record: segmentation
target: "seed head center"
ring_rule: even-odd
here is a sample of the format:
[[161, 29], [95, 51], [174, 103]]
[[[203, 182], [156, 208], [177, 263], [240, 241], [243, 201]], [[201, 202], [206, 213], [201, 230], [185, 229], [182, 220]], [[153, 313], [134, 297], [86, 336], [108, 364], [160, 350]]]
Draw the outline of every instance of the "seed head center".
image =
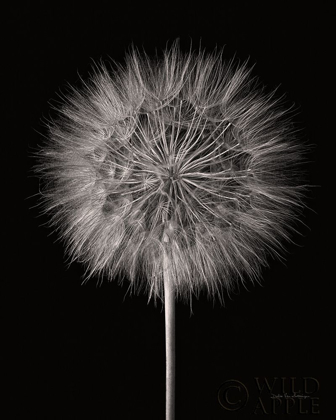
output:
[[165, 183], [169, 183], [167, 184], [173, 183], [179, 180], [180, 177], [178, 171], [173, 167], [168, 167], [164, 174], [163, 174], [162, 179], [164, 182]]
[[161, 174], [160, 179], [161, 177], [161, 193], [162, 193], [169, 196], [174, 199], [175, 195], [174, 190], [175, 192], [174, 184], [178, 182], [180, 179], [180, 175], [178, 171], [175, 166], [168, 166]]

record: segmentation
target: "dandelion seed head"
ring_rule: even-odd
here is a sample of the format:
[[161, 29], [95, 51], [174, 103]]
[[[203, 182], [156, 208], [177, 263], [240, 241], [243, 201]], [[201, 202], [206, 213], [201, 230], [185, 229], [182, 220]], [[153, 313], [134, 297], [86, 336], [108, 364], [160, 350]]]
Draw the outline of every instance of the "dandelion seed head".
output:
[[66, 242], [69, 255], [85, 264], [87, 278], [96, 275], [112, 279], [121, 274], [128, 278], [135, 290], [145, 287], [150, 297], [163, 298], [163, 258], [168, 258], [169, 277], [174, 284], [176, 296], [189, 299], [203, 289], [213, 296], [247, 278], [257, 281], [269, 255], [282, 255], [284, 241], [289, 239], [292, 226], [301, 204], [302, 187], [297, 181], [297, 165], [301, 158], [287, 114], [272, 94], [266, 95], [252, 77], [246, 65], [239, 66], [223, 60], [221, 54], [207, 55], [203, 52], [183, 54], [177, 44], [154, 59], [134, 51], [128, 56], [124, 67], [119, 66], [112, 74], [102, 65], [80, 91], [73, 90], [60, 110], [60, 117], [50, 125], [50, 138], [41, 151], [39, 170], [44, 181], [43, 205]]

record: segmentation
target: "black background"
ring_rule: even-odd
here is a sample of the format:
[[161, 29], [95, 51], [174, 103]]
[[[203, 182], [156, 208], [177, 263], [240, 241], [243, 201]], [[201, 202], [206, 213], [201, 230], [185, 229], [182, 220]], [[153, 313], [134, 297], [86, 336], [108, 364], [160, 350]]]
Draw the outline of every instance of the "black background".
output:
[[[193, 316], [188, 305], [177, 303], [176, 326], [177, 375], [176, 419], [226, 419], [252, 415], [259, 397], [254, 377], [268, 378], [270, 382], [276, 377], [297, 377], [297, 392], [304, 377], [314, 377], [320, 382], [320, 417], [325, 418], [329, 402], [324, 396], [327, 380], [325, 365], [326, 330], [324, 294], [328, 293], [327, 283], [329, 278], [324, 268], [321, 220], [323, 213], [321, 200], [322, 134], [318, 108], [322, 107], [323, 77], [321, 67], [328, 67], [327, 35], [325, 29], [330, 11], [317, 11], [306, 2], [303, 8], [268, 2], [238, 2], [216, 4], [191, 2], [186, 6], [164, 3], [151, 6], [97, 2], [47, 6], [45, 2], [13, 6], [6, 16], [8, 35], [4, 40], [9, 49], [10, 76], [13, 80], [6, 111], [20, 164], [18, 185], [25, 186], [20, 207], [8, 210], [15, 216], [19, 232], [12, 234], [15, 243], [6, 262], [13, 268], [3, 277], [1, 299], [4, 312], [5, 349], [9, 352], [2, 365], [10, 373], [7, 385], [10, 414], [7, 418], [23, 418], [20, 411], [33, 418], [54, 419], [164, 419], [165, 378], [164, 315], [161, 304], [147, 303], [146, 295], [129, 296], [127, 283], [121, 286], [114, 282], [97, 287], [94, 279], [82, 287], [84, 269], [78, 262], [67, 267], [63, 246], [45, 224], [48, 218], [38, 216], [34, 194], [38, 193], [38, 180], [29, 175], [33, 161], [31, 154], [47, 132], [40, 119], [53, 115], [49, 103], [66, 84], [79, 85], [79, 76], [88, 77], [93, 61], [111, 58], [119, 62], [132, 42], [150, 53], [179, 37], [183, 48], [188, 49], [190, 41], [198, 48], [199, 39], [206, 50], [225, 46], [224, 57], [250, 60], [255, 66], [253, 71], [270, 90], [276, 87], [297, 107], [296, 123], [302, 128], [301, 137], [313, 146], [308, 167], [308, 183], [319, 186], [310, 190], [303, 221], [307, 226], [297, 225], [302, 235], [295, 238], [297, 245], [289, 245], [286, 264], [270, 260], [270, 268], [264, 271], [262, 286], [251, 286], [226, 299], [225, 307], [207, 300], [205, 296], [193, 301]], [[239, 380], [248, 387], [251, 396], [247, 406], [236, 412], [228, 412], [218, 403], [217, 394], [221, 384], [229, 379]]]

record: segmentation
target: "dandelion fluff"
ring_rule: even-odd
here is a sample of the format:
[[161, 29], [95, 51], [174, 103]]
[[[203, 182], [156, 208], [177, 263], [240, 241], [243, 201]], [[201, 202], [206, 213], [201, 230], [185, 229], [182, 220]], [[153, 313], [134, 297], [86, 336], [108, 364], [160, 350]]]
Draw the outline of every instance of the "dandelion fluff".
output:
[[285, 110], [273, 94], [265, 94], [246, 66], [223, 61], [221, 53], [208, 55], [201, 51], [183, 54], [176, 43], [160, 57], [151, 58], [134, 50], [128, 55], [124, 66], [118, 66], [110, 73], [103, 64], [79, 90], [73, 89], [66, 97], [57, 119], [50, 123], [50, 136], [40, 153], [39, 170], [44, 181], [43, 200], [44, 209], [52, 215], [52, 222], [66, 242], [69, 255], [85, 264], [88, 278], [94, 275], [112, 279], [121, 275], [128, 278], [134, 290], [146, 289], [150, 297], [163, 299], [164, 272], [168, 275], [175, 296], [188, 300], [204, 288], [212, 298], [248, 278], [256, 281], [269, 255], [281, 256], [301, 203], [302, 188], [297, 180], [297, 166], [301, 155]]

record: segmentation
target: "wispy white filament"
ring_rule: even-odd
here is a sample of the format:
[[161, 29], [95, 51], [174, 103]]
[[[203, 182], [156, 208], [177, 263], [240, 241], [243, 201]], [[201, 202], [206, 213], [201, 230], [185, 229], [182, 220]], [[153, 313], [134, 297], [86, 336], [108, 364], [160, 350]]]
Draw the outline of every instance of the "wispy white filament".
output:
[[163, 298], [164, 260], [169, 255], [169, 277], [176, 295], [187, 299], [205, 288], [212, 297], [246, 278], [257, 279], [270, 254], [280, 255], [300, 205], [302, 188], [296, 178], [300, 152], [284, 110], [272, 94], [267, 96], [251, 77], [246, 65], [240, 67], [222, 60], [221, 54], [207, 55], [203, 52], [183, 54], [176, 44], [160, 58], [151, 59], [134, 51], [128, 56], [124, 67], [118, 66], [111, 74], [103, 65], [83, 87], [82, 91], [72, 90], [60, 111], [60, 117], [50, 125], [50, 138], [41, 151], [40, 170], [45, 183], [43, 202], [46, 210], [52, 214], [52, 221], [66, 241], [68, 254], [87, 265], [87, 276], [100, 275], [112, 279], [120, 274], [128, 278], [135, 290], [145, 287], [151, 297]]

